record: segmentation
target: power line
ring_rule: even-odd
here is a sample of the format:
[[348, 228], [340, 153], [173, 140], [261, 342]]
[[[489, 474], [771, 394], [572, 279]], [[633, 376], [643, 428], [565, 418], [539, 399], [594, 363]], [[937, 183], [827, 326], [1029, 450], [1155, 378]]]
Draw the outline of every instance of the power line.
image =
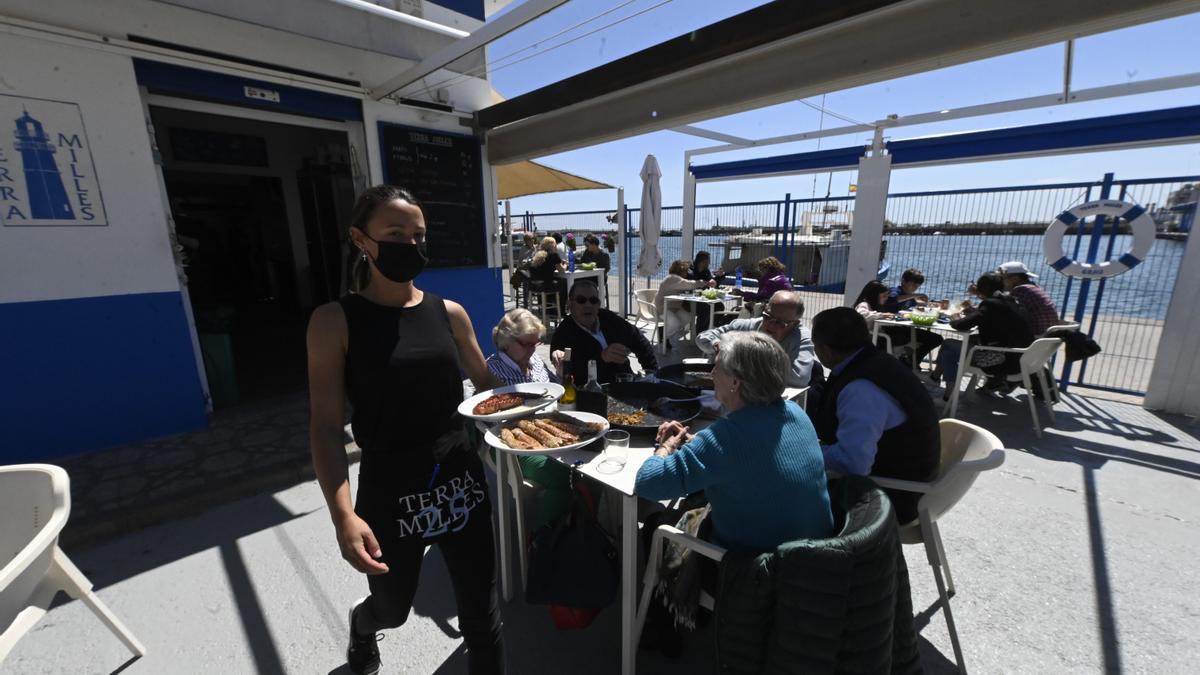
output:
[[[424, 92], [427, 96], [431, 89], [455, 84], [473, 78], [486, 70], [492, 73], [546, 54], [559, 48], [573, 43], [607, 29], [613, 27], [672, 2], [674, 0], [662, 0], [661, 2], [583, 34], [547, 48], [542, 51], [496, 67], [489, 67], [493, 64], [486, 64], [466, 72], [424, 87]], [[529, 45], [496, 61], [507, 59], [530, 48], [552, 39], [630, 4], [637, 0], [629, 0], [624, 3], [549, 37], [533, 42]], [[423, 77], [420, 82], [425, 82]]]
[[[796, 99], [800, 103], [821, 112], [855, 125], [876, 127], [875, 124], [860, 121], [845, 115], [843, 115], [824, 107], [823, 102], [821, 105], [815, 104], [803, 99]], [[824, 102], [824, 94], [822, 100]]]

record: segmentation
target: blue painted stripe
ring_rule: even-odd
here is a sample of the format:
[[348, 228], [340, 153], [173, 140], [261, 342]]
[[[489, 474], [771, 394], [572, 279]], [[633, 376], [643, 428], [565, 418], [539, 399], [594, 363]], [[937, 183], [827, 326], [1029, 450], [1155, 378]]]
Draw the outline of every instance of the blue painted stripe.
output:
[[894, 165], [1050, 151], [1068, 151], [1102, 146], [1186, 138], [1200, 136], [1200, 105], [1124, 114], [1044, 124], [909, 140], [894, 141], [886, 144]]
[[1146, 211], [1146, 209], [1140, 206], [1134, 206], [1118, 217], [1127, 220], [1125, 221], [1131, 222], [1143, 215]]
[[[1200, 137], [1200, 106], [1182, 107], [1044, 124], [888, 142], [886, 146], [895, 167], [907, 164], [946, 161], [1041, 152], [1078, 150], [1104, 146]], [[690, 167], [698, 180], [782, 173], [809, 170], [832, 170], [856, 165], [864, 150], [861, 145], [813, 152], [791, 154]]]
[[431, 0], [432, 3], [482, 21], [486, 20], [484, 0]]
[[491, 336], [493, 328], [504, 315], [503, 281], [501, 268], [475, 267], [471, 268], [457, 268], [425, 269], [415, 282], [418, 287], [459, 303], [463, 306], [471, 320], [475, 335], [483, 354], [488, 355], [495, 351]]
[[1078, 220], [1076, 216], [1068, 210], [1063, 212], [1056, 216], [1056, 220], [1057, 220], [1069, 226]]
[[1071, 265], [1074, 261], [1069, 258], [1065, 256], [1050, 264], [1054, 269], [1060, 271]]
[[167, 292], [51, 301], [0, 304], [0, 366], [0, 464], [46, 460], [203, 428], [208, 422], [181, 293]]
[[1131, 269], [1143, 261], [1130, 253], [1125, 253], [1118, 258], [1118, 261], [1127, 267]]
[[[362, 103], [359, 99], [285, 85], [245, 78], [158, 62], [134, 59], [134, 68], [138, 83], [154, 91], [248, 107], [336, 120], [363, 120]], [[277, 92], [280, 99], [278, 103], [246, 96], [246, 86]]]
[[793, 171], [847, 167], [856, 167], [864, 152], [863, 146], [855, 146], [821, 151], [735, 161], [702, 165], [691, 165], [691, 171], [697, 180], [778, 173]]

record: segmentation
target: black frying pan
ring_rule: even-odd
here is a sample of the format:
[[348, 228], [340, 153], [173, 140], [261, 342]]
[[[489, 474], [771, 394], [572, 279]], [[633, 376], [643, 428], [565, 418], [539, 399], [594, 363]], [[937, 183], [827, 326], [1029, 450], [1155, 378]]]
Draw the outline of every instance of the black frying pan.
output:
[[661, 380], [669, 381], [690, 388], [705, 390], [710, 390], [714, 389], [711, 373], [714, 364], [708, 363], [681, 363], [665, 366], [658, 369], [655, 374]]
[[660, 408], [650, 409], [650, 404], [660, 397], [683, 398], [691, 398], [699, 395], [699, 391], [671, 382], [616, 382], [605, 385], [605, 390], [608, 395], [608, 413], [631, 413], [641, 408], [648, 412], [638, 425], [629, 425], [610, 423], [613, 428], [620, 429], [633, 433], [654, 433], [663, 422], [675, 420], [686, 424], [699, 415], [701, 408], [699, 401], [669, 402], [663, 404]]

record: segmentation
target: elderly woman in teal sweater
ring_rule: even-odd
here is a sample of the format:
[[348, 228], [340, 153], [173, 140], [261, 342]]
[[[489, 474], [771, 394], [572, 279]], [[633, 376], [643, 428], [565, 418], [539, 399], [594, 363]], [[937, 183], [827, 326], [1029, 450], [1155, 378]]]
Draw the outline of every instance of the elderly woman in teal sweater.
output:
[[782, 400], [784, 377], [790, 370], [790, 359], [777, 342], [763, 333], [734, 333], [722, 340], [713, 370], [714, 390], [727, 415], [695, 435], [678, 422], [667, 422], [658, 431], [656, 454], [645, 462], [636, 476], [635, 493], [653, 500], [673, 498], [703, 490], [711, 507], [709, 539], [718, 545], [737, 552], [754, 553], [766, 552], [790, 540], [830, 537], [833, 527], [823, 456], [815, 429], [806, 414], [794, 402]]

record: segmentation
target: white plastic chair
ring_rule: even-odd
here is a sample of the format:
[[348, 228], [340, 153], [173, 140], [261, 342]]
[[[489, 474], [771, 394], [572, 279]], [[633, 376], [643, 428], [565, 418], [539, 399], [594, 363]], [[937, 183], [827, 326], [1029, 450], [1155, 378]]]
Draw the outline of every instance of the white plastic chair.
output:
[[5, 659], [22, 636], [35, 626], [48, 610], [56, 594], [62, 590], [72, 598], [81, 600], [137, 657], [145, 655], [145, 648], [92, 590], [92, 584], [56, 544], [69, 516], [70, 508], [69, 478], [65, 470], [56, 466], [41, 464], [25, 464], [0, 467], [0, 513], [4, 514], [0, 527], [0, 625], [0, 663]]
[[937, 521], [954, 506], [969, 490], [980, 473], [1001, 466], [1005, 460], [1003, 446], [995, 435], [980, 427], [954, 419], [944, 419], [940, 421], [941, 453], [937, 477], [932, 482], [919, 482], [872, 476], [872, 480], [882, 488], [923, 494], [917, 505], [918, 519], [900, 525], [900, 540], [905, 544], [923, 544], [934, 576], [958, 667], [965, 674], [966, 669], [949, 601], [956, 592]]
[[[658, 562], [662, 557], [663, 540], [667, 539], [719, 563], [725, 554], [725, 549], [690, 535], [671, 525], [659, 525], [653, 536], [647, 564], [643, 577], [643, 589], [635, 617], [634, 636], [638, 639], [642, 633], [651, 600], [655, 594], [655, 588], [658, 582]], [[699, 606], [712, 611], [716, 602], [712, 595], [704, 590], [700, 590]]]
[[658, 340], [658, 329], [663, 323], [655, 308], [654, 300], [657, 293], [656, 289], [639, 289], [634, 291], [637, 310], [635, 317], [635, 327], [644, 321], [649, 323], [652, 329], [650, 342], [655, 345]]
[[1053, 406], [1060, 396], [1055, 379], [1046, 375], [1049, 364], [1063, 341], [1056, 337], [1038, 338], [1026, 348], [1008, 348], [980, 345], [972, 348], [966, 359], [967, 364], [966, 373], [972, 375], [967, 391], [973, 391], [978, 379], [986, 375], [980, 367], [970, 365], [973, 361], [974, 353], [978, 351], [988, 351], [1020, 354], [1020, 372], [1007, 376], [1007, 382], [1021, 385], [1025, 389], [1031, 414], [1034, 432], [1039, 439], [1042, 435], [1036, 403], [1032, 394], [1032, 378], [1036, 377], [1040, 385], [1049, 418], [1052, 424], [1055, 420]]

